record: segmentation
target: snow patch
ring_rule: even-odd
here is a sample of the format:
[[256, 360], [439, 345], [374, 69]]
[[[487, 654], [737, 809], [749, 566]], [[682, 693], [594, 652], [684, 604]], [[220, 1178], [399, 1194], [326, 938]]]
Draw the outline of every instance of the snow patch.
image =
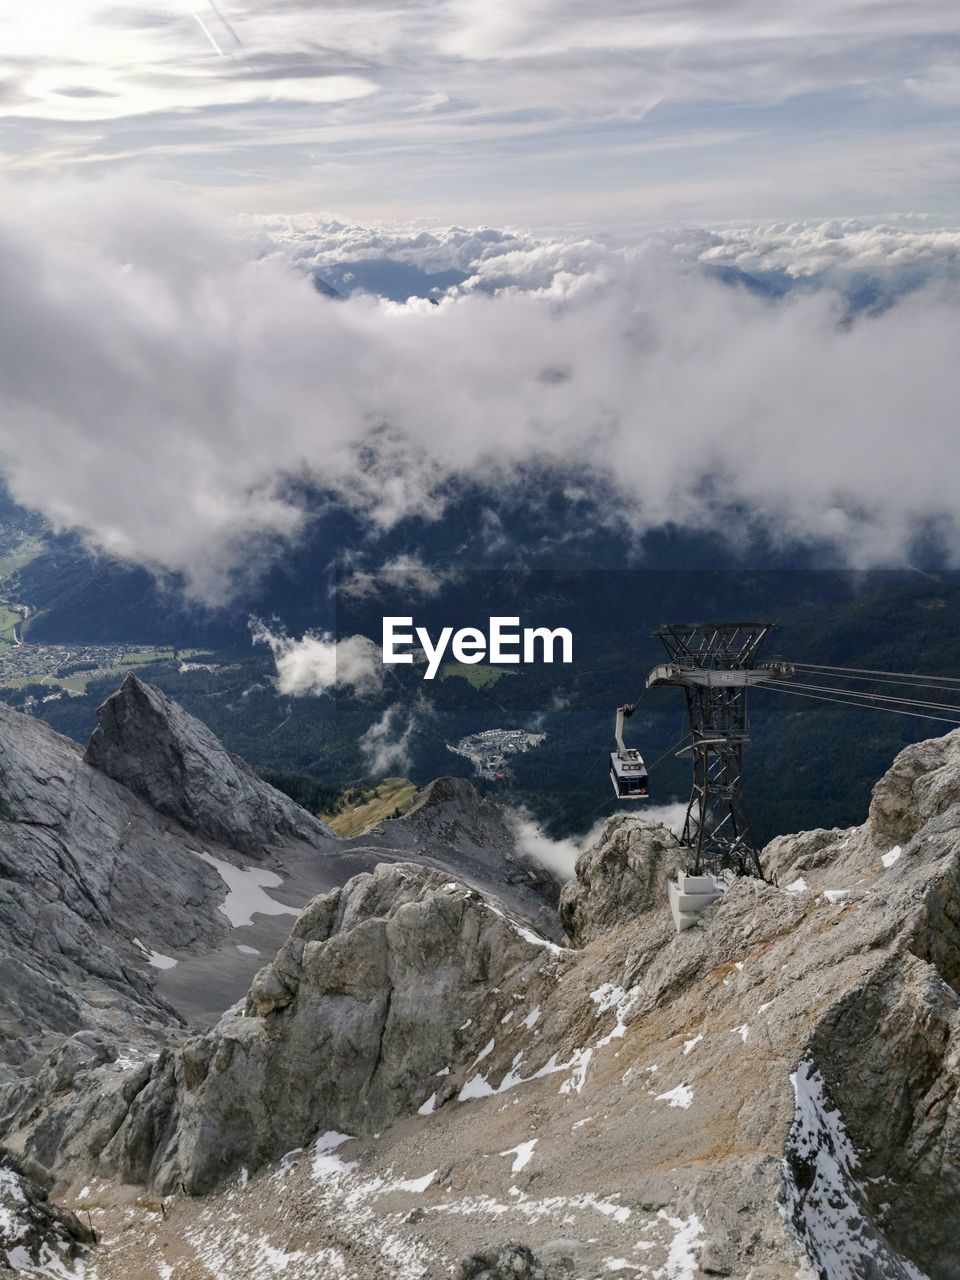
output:
[[902, 855], [902, 850], [900, 846], [896, 846], [880, 857], [884, 868], [888, 869], [894, 865], [899, 860]]
[[801, 877], [786, 886], [785, 891], [789, 893], [801, 893], [807, 891], [807, 885], [804, 879]]
[[824, 891], [823, 897], [831, 903], [835, 903], [849, 896], [851, 891], [848, 889], [829, 889]]
[[495, 1046], [495, 1040], [491, 1039], [481, 1050], [474, 1061], [474, 1067], [491, 1054]]
[[511, 1173], [515, 1174], [523, 1170], [529, 1163], [532, 1158], [538, 1139], [532, 1139], [515, 1147], [499, 1153], [502, 1157], [511, 1155], [515, 1156], [511, 1169]]
[[282, 904], [269, 896], [264, 890], [268, 888], [279, 888], [283, 883], [283, 878], [271, 871], [259, 868], [241, 868], [216, 858], [204, 851], [192, 850], [194, 854], [217, 871], [229, 891], [220, 909], [234, 928], [252, 925], [254, 914], [271, 915], [299, 915], [299, 909]]
[[529, 929], [513, 921], [510, 921], [511, 926], [520, 937], [534, 945], [548, 950], [558, 956], [567, 954], [570, 949], [561, 946], [543, 938]]
[[655, 1096], [655, 1100], [667, 1102], [669, 1106], [686, 1109], [692, 1105], [694, 1095], [691, 1087], [684, 1082], [673, 1089], [664, 1093]]
[[699, 1247], [702, 1242], [703, 1233], [700, 1221], [696, 1214], [692, 1214], [686, 1219], [672, 1217], [662, 1208], [658, 1213], [658, 1218], [664, 1221], [674, 1232], [663, 1273], [670, 1280], [693, 1280], [698, 1272]]
[[863, 1275], [905, 1275], [914, 1280], [928, 1280], [912, 1263], [898, 1255], [873, 1219], [866, 1196], [858, 1178], [859, 1158], [846, 1130], [842, 1115], [829, 1099], [822, 1073], [811, 1059], [803, 1059], [790, 1077], [795, 1096], [795, 1115], [786, 1146], [781, 1212], [799, 1239], [817, 1273], [832, 1276]]
[[147, 961], [149, 965], [160, 970], [170, 969], [178, 965], [178, 960], [151, 949], [141, 942], [138, 938], [134, 938], [133, 943], [138, 949]]
[[682, 1051], [683, 1055], [688, 1055], [704, 1038], [703, 1034], [698, 1034], [692, 1039], [685, 1041]]
[[327, 1131], [316, 1140], [313, 1149], [312, 1172], [314, 1177], [320, 1179], [340, 1176], [356, 1167], [355, 1163], [345, 1162], [337, 1152], [338, 1148], [354, 1136], [331, 1131]]

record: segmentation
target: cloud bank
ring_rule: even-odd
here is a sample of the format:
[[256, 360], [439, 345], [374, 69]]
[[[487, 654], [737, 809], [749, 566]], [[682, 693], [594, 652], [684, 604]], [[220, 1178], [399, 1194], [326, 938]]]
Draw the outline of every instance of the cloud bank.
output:
[[808, 264], [838, 253], [835, 237], [783, 230], [762, 249], [760, 232], [684, 234], [671, 254], [662, 238], [634, 247], [532, 240], [472, 263], [470, 280], [439, 302], [393, 303], [365, 295], [338, 302], [320, 297], [280, 251], [251, 257], [248, 243], [179, 198], [150, 187], [117, 183], [69, 188], [1, 207], [0, 238], [0, 464], [14, 497], [111, 554], [184, 577], [191, 594], [214, 604], [227, 598], [239, 578], [277, 554], [304, 529], [303, 484], [333, 492], [376, 532], [412, 514], [435, 520], [462, 479], [523, 504], [531, 471], [575, 479], [581, 491], [603, 495], [598, 510], [634, 535], [669, 524], [714, 531], [735, 522], [779, 541], [830, 547], [855, 565], [902, 563], [924, 536], [956, 561], [960, 548], [954, 467], [956, 405], [960, 396], [960, 309], [954, 276], [957, 231], [844, 234], [846, 257], [929, 258], [923, 283], [890, 307], [854, 317], [832, 288], [802, 291], [774, 300], [711, 278], [699, 260], [705, 253], [788, 259]]

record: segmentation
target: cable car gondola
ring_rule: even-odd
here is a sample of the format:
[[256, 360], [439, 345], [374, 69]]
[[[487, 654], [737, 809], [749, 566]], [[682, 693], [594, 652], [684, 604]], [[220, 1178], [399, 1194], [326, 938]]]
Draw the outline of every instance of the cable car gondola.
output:
[[623, 721], [633, 715], [635, 704], [627, 704], [617, 708], [615, 736], [617, 750], [611, 753], [610, 777], [618, 799], [634, 801], [648, 798], [648, 773], [642, 756], [638, 750], [625, 747], [623, 740]]

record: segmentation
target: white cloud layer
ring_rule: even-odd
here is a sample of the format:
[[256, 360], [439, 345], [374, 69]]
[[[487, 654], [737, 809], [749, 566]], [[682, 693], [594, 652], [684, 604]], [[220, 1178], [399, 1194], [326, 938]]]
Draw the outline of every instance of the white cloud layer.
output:
[[281, 693], [292, 696], [319, 695], [350, 687], [360, 698], [379, 692], [383, 684], [384, 670], [379, 649], [369, 638], [358, 634], [336, 641], [330, 633], [307, 633], [298, 640], [269, 628], [257, 620], [251, 627], [253, 643], [267, 645], [274, 655], [277, 672], [277, 687]]
[[[415, 299], [404, 306], [361, 295], [337, 302], [319, 297], [280, 251], [252, 260], [246, 243], [181, 199], [148, 186], [113, 184], [61, 188], [0, 210], [0, 464], [15, 498], [119, 557], [185, 575], [193, 595], [215, 602], [301, 531], [304, 518], [290, 481], [307, 480], [335, 491], [377, 530], [413, 513], [432, 519], [443, 511], [451, 478], [468, 477], [522, 503], [521, 467], [552, 466], [603, 492], [606, 516], [639, 534], [668, 522], [709, 530], [726, 525], [731, 507], [774, 539], [830, 545], [855, 565], [901, 562], [920, 528], [936, 527], [955, 559], [959, 552], [955, 419], [960, 390], [960, 309], [954, 284], [959, 233], [954, 229], [790, 229], [689, 233], [628, 248], [533, 239], [473, 263], [470, 282], [436, 306]], [[824, 258], [897, 270], [922, 263], [924, 286], [882, 312], [850, 319], [831, 290], [802, 291], [776, 303], [707, 278], [700, 260], [787, 264], [810, 273]]]

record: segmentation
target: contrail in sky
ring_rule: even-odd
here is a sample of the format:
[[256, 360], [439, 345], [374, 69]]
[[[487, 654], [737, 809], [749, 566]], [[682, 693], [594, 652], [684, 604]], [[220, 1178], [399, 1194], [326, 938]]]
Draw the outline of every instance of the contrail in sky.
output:
[[242, 43], [233, 26], [223, 13], [215, 0], [209, 0], [210, 6], [238, 48], [243, 48]]
[[201, 17], [197, 11], [193, 11], [193, 15], [216, 53], [221, 57], [225, 56], [222, 50]]

